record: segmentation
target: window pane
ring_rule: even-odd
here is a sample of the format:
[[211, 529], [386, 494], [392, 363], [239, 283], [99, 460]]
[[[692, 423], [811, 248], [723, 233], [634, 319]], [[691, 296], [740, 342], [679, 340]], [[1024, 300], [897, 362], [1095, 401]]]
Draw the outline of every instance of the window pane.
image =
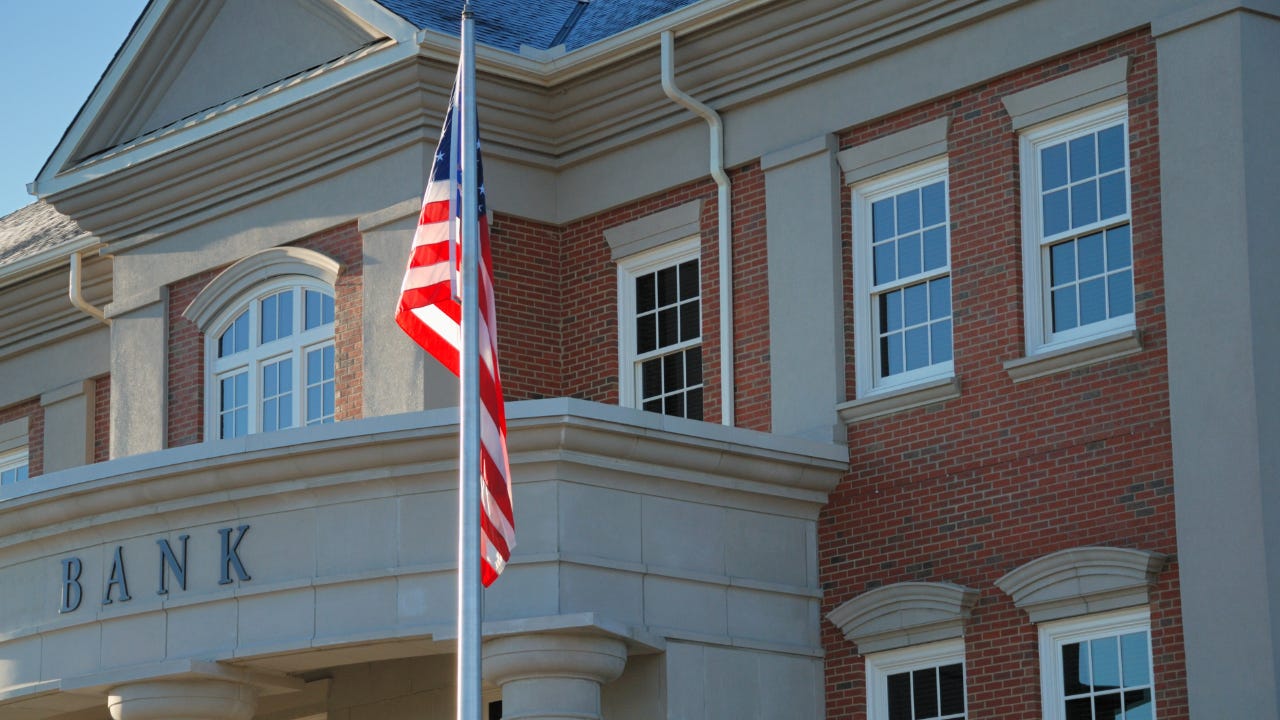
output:
[[931, 718], [937, 716], [937, 695], [936, 672], [934, 668], [923, 669], [912, 672], [913, 695], [915, 714], [916, 718]]
[[930, 325], [932, 356], [932, 363], [946, 362], [952, 360], [951, 320], [944, 320]]
[[661, 394], [662, 390], [662, 362], [660, 358], [643, 362], [641, 366], [642, 383], [642, 397], [647, 398], [653, 397]]
[[689, 391], [686, 396], [686, 417], [697, 420], [703, 420], [703, 392], [701, 388], [696, 388]]
[[897, 234], [903, 234], [915, 231], [920, 228], [920, 204], [918, 191], [913, 190], [896, 196], [897, 212]]
[[947, 266], [946, 229], [943, 225], [926, 231], [923, 236], [924, 246], [924, 270], [930, 270]]
[[957, 663], [938, 668], [939, 680], [940, 710], [941, 715], [951, 715], [964, 713], [964, 686], [963, 665]]
[[1079, 266], [1078, 278], [1083, 279], [1104, 273], [1103, 246], [1103, 233], [1096, 233], [1079, 238], [1077, 242], [1077, 254]]
[[894, 218], [894, 202], [892, 197], [872, 203], [872, 212], [873, 241], [878, 242], [896, 236]]
[[1065, 720], [1093, 720], [1092, 709], [1092, 700], [1088, 697], [1066, 701], [1065, 706]]
[[921, 262], [921, 238], [919, 234], [913, 234], [898, 240], [898, 265], [899, 277], [906, 277], [920, 273], [922, 269]]
[[887, 695], [890, 720], [912, 720], [911, 709], [911, 685], [909, 673], [898, 673], [887, 677]]
[[683, 360], [683, 353], [677, 352], [663, 357], [663, 391], [667, 393], [682, 389], [684, 377]]
[[1112, 271], [1130, 266], [1132, 261], [1131, 253], [1130, 230], [1128, 224], [1108, 230], [1106, 234], [1107, 269]]
[[637, 312], [642, 313], [650, 311], [656, 308], [656, 275], [651, 273], [636, 278], [636, 302]]
[[1100, 131], [1097, 135], [1098, 142], [1099, 172], [1105, 172], [1123, 167], [1125, 159], [1123, 125], [1117, 125]]
[[883, 337], [881, 341], [881, 376], [885, 377], [903, 372], [904, 361], [903, 357], [902, 336], [901, 332]]
[[679, 267], [679, 279], [680, 291], [679, 295], [681, 300], [686, 300], [698, 297], [699, 293], [698, 260], [692, 260], [682, 263]]
[[1150, 689], [1144, 689], [1125, 692], [1123, 697], [1124, 701], [1125, 720], [1152, 720], [1153, 712], [1152, 693]]
[[1118, 639], [1113, 636], [1094, 640], [1089, 643], [1091, 655], [1094, 686], [1095, 691], [1120, 688], [1119, 652]]
[[1120, 638], [1121, 650], [1123, 661], [1123, 680], [1126, 687], [1145, 685], [1150, 683], [1150, 676], [1148, 662], [1147, 633], [1143, 632], [1125, 634]]
[[1062, 646], [1061, 653], [1064, 691], [1067, 696], [1082, 694], [1089, 691], [1092, 685], [1088, 653], [1081, 650], [1088, 646], [1081, 643], [1070, 643]]
[[321, 412], [323, 408], [323, 385], [314, 385], [307, 388], [305, 396], [307, 407], [308, 424], [312, 424], [321, 416]]
[[945, 221], [946, 213], [946, 204], [944, 182], [939, 181], [923, 187], [921, 191], [923, 222], [925, 227], [936, 225]]
[[927, 366], [929, 362], [929, 334], [927, 326], [913, 328], [905, 332], [905, 339], [906, 361], [905, 366], [908, 371]]
[[1069, 210], [1068, 191], [1064, 189], [1046, 194], [1043, 199], [1042, 212], [1043, 216], [1042, 220], [1044, 235], [1049, 236], [1068, 230], [1070, 226], [1068, 218]]
[[1069, 144], [1070, 164], [1070, 179], [1074, 182], [1092, 176], [1096, 174], [1095, 153], [1095, 136], [1091, 134], [1086, 136], [1072, 140]]
[[234, 419], [235, 437], [240, 437], [248, 434], [248, 429], [247, 410], [242, 408], [234, 411]]
[[657, 273], [657, 287], [658, 305], [659, 307], [672, 304], [676, 302], [678, 298], [678, 283], [677, 268], [674, 266], [661, 269]]
[[898, 290], [880, 296], [880, 329], [882, 333], [898, 330], [902, 327], [902, 291]]
[[688, 386], [700, 385], [702, 382], [702, 364], [701, 347], [694, 346], [685, 352], [686, 358], [686, 382]]
[[637, 353], [647, 353], [657, 348], [656, 314], [652, 314], [642, 315], [636, 319], [637, 347]]
[[274, 340], [278, 337], [277, 318], [277, 296], [273, 295], [263, 299], [260, 303], [260, 334], [259, 343], [266, 343]]
[[1125, 173], [1121, 172], [1101, 177], [1099, 181], [1100, 207], [1100, 219], [1106, 219], [1122, 215], [1127, 211]]
[[327, 294], [311, 290], [305, 290], [305, 305], [304, 328], [308, 330], [326, 324], [333, 322], [334, 310], [334, 298]]
[[888, 242], [875, 247], [873, 264], [874, 268], [874, 281], [877, 285], [892, 281], [898, 277], [896, 269], [895, 242]]
[[220, 416], [219, 438], [224, 439], [231, 438], [236, 436], [235, 432], [234, 413], [229, 413]]
[[931, 319], [937, 319], [951, 315], [950, 290], [950, 277], [941, 277], [928, 283], [929, 299], [929, 315]]
[[246, 311], [241, 313], [223, 333], [220, 338], [218, 356], [225, 357], [246, 350], [248, 346], [248, 313]]
[[662, 413], [663, 407], [662, 399], [658, 398], [653, 400], [648, 400], [643, 403], [643, 410], [650, 412]]
[[335, 388], [333, 383], [325, 383], [322, 387], [323, 391], [322, 404], [322, 413], [325, 418], [332, 418], [335, 414]]
[[1092, 280], [1081, 283], [1079, 287], [1079, 324], [1084, 325], [1101, 321], [1107, 317], [1106, 288], [1104, 278], [1097, 278]]
[[280, 427], [277, 423], [277, 417], [276, 412], [277, 402], [274, 400], [264, 402], [262, 410], [263, 414], [262, 422], [263, 426], [263, 431], [274, 431]]
[[667, 396], [664, 400], [664, 413], [668, 415], [683, 417], [685, 412], [684, 405], [684, 398], [682, 394]]
[[277, 306], [278, 310], [277, 325], [278, 337], [286, 337], [292, 335], [294, 330], [293, 319], [294, 291], [287, 291], [277, 295]]
[[1052, 246], [1050, 262], [1051, 268], [1051, 282], [1054, 287], [1072, 282], [1076, 279], [1075, 264], [1075, 244], [1072, 240]]
[[928, 317], [928, 296], [925, 282], [904, 288], [902, 292], [904, 298], [905, 324], [909, 326], [925, 322]]
[[1076, 228], [1098, 221], [1097, 194], [1096, 181], [1091, 180], [1071, 187], [1071, 227]]
[[1125, 271], [1108, 277], [1108, 317], [1116, 317], [1133, 313], [1133, 299], [1132, 275], [1130, 271]]
[[680, 337], [681, 341], [686, 341], [695, 339], [700, 335], [699, 318], [699, 304], [696, 300], [682, 304], [679, 311], [680, 317]]
[[1068, 181], [1067, 166], [1067, 150], [1064, 142], [1041, 150], [1040, 157], [1042, 190], [1051, 190], [1065, 185]]
[[658, 311], [659, 347], [663, 347], [677, 343], [679, 339], [679, 317], [677, 307], [669, 307]]
[[330, 345], [323, 348], [324, 378], [328, 380], [333, 380], [335, 373], [335, 350], [334, 346]]
[[1063, 289], [1053, 291], [1052, 295], [1053, 307], [1053, 331], [1057, 332], [1071, 329], [1077, 326], [1075, 287], [1069, 286]]

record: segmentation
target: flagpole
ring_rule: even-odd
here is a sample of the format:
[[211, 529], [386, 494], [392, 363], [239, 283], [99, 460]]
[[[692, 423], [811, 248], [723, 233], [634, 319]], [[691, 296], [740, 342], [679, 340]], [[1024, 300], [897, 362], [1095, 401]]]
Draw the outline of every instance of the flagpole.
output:
[[457, 720], [481, 720], [481, 665], [480, 542], [479, 514], [480, 502], [480, 476], [479, 305], [480, 286], [478, 264], [480, 254], [477, 173], [477, 134], [474, 79], [475, 50], [473, 20], [470, 3], [466, 1], [462, 14], [460, 74], [460, 162], [462, 219], [462, 304], [460, 378], [460, 460], [459, 483], [458, 596]]

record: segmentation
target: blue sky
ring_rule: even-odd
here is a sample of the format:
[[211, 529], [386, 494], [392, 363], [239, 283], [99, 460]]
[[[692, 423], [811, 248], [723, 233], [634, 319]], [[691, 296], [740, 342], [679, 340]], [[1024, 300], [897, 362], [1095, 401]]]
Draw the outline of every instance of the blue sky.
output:
[[0, 197], [0, 217], [35, 200], [26, 193], [25, 184], [33, 180], [100, 77], [145, 6], [147, 0], [0, 0]]

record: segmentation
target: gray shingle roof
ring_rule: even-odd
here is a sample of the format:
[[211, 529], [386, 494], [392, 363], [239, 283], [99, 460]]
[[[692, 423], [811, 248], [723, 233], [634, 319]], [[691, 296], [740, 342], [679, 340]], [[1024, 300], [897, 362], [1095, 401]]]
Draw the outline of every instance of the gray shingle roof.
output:
[[50, 205], [42, 201], [36, 201], [0, 219], [0, 266], [5, 266], [80, 237], [84, 232], [74, 220], [60, 213]]
[[[472, 9], [476, 19], [477, 42], [512, 52], [518, 52], [522, 44], [545, 50], [553, 46], [553, 41], [571, 19], [572, 24], [564, 43], [570, 51], [617, 34], [637, 25], [690, 4], [697, 0], [593, 0], [574, 18], [580, 0], [542, 0], [532, 4], [526, 0], [472, 0]], [[385, 7], [416, 26], [455, 35], [459, 32], [460, 16], [463, 0], [377, 0]]]

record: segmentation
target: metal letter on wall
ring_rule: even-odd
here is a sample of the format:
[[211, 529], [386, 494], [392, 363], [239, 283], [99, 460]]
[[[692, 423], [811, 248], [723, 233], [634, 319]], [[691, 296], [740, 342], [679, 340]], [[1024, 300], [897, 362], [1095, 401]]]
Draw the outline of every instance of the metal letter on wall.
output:
[[82, 562], [77, 556], [62, 560], [62, 598], [59, 613], [67, 613], [75, 611], [81, 603], [83, 592], [79, 581], [82, 571]]
[[166, 566], [176, 579], [180, 589], [186, 591], [185, 575], [187, 563], [187, 542], [190, 536], [184, 534], [179, 537], [182, 557], [180, 563], [176, 557], [167, 539], [160, 539], [156, 541], [160, 549], [159, 581], [157, 595], [168, 595]]
[[117, 546], [115, 550], [109, 578], [104, 593], [102, 605], [112, 604], [111, 593], [113, 587], [118, 587], [118, 599], [123, 602], [131, 599], [128, 589], [122, 550], [122, 546]]
[[246, 532], [250, 529], [250, 525], [242, 525], [235, 529], [239, 533], [233, 544], [231, 540], [232, 528], [223, 528], [218, 531], [221, 537], [221, 556], [220, 565], [221, 573], [219, 584], [224, 585], [233, 582], [229, 574], [233, 567], [240, 581], [248, 581], [252, 579], [247, 572], [238, 555], [238, 548]]

